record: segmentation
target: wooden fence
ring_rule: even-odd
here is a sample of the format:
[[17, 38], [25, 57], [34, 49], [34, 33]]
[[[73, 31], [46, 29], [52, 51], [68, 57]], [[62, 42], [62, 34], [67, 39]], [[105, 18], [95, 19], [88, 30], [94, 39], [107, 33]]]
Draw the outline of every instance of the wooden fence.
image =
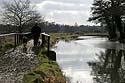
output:
[[[0, 45], [10, 44], [14, 46], [15, 47], [18, 45], [23, 44], [23, 38], [24, 36], [28, 38], [29, 41], [32, 37], [31, 33], [29, 32], [26, 33], [15, 33], [5, 34], [1, 34], [0, 37]], [[42, 39], [42, 44], [41, 45], [42, 47], [47, 46], [47, 52], [48, 50], [47, 54], [48, 53], [47, 55], [49, 55], [50, 47], [50, 35], [43, 33], [41, 33]]]
[[50, 46], [50, 35], [43, 33], [41, 34], [42, 38], [42, 42], [41, 46], [43, 47], [47, 45], [47, 56], [49, 56]]
[[15, 46], [16, 47], [18, 45], [23, 43], [23, 36], [26, 36], [29, 40], [31, 37], [31, 33], [29, 32], [25, 33], [15, 33], [5, 34], [1, 34], [0, 37], [0, 44], [11, 44]]

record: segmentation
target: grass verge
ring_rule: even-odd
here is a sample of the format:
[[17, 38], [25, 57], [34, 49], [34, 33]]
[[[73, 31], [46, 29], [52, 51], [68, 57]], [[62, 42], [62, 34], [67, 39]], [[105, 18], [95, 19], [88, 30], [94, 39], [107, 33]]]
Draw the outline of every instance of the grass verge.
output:
[[50, 44], [52, 48], [54, 46], [57, 41], [58, 43], [58, 40], [63, 40], [67, 41], [77, 38], [79, 35], [80, 37], [80, 34], [68, 33], [51, 33], [50, 36], [50, 42], [51, 40]]
[[51, 35], [51, 39], [53, 40], [58, 39], [70, 40], [75, 38], [79, 36], [79, 34], [69, 33], [51, 33], [53, 34], [49, 34]]
[[10, 35], [12, 36], [0, 36], [0, 55], [2, 55], [8, 50], [14, 47], [14, 36]]
[[23, 83], [63, 83], [67, 82], [65, 81], [65, 77], [63, 75], [61, 70], [59, 66], [56, 62], [56, 61], [49, 60], [47, 56], [46, 55], [46, 49], [44, 48], [40, 48], [39, 46], [35, 52], [38, 57], [40, 62], [39, 66], [38, 66], [27, 74], [25, 74], [23, 79]]

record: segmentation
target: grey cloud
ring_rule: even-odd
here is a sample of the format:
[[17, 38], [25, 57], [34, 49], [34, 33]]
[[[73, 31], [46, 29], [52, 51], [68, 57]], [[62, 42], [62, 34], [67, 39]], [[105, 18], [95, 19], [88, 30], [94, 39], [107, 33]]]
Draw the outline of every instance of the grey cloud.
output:
[[[0, 5], [3, 5], [5, 3], [9, 3], [14, 1], [12, 0], [0, 0]], [[39, 3], [45, 0], [28, 0], [32, 3]], [[21, 1], [25, 1], [27, 0], [23, 0]], [[15, 0], [17, 1], [19, 0]]]
[[63, 24], [67, 24], [74, 25], [75, 21], [76, 22], [79, 24], [92, 24], [88, 22], [87, 21], [87, 20], [89, 16], [90, 6], [92, 2], [92, 0], [45, 0], [40, 3], [37, 4], [39, 5], [38, 9], [45, 17], [46, 20], [49, 21], [58, 23]]
[[83, 3], [88, 4], [92, 3], [92, 0], [49, 0], [52, 1], [57, 1], [67, 3], [75, 3], [77, 4], [80, 3], [78, 4]]
[[83, 23], [88, 24], [90, 24], [85, 20], [87, 20], [86, 16], [87, 17], [89, 16], [86, 14], [83, 13], [85, 12], [81, 12], [77, 14], [74, 14], [70, 12], [59, 13], [57, 12], [53, 12], [52, 16], [51, 14], [48, 14], [46, 19], [49, 21], [53, 22], [54, 20], [56, 23], [60, 23], [63, 24], [61, 23], [66, 24], [74, 25], [75, 21], [76, 22], [79, 24], [85, 24]]
[[90, 6], [89, 5], [91, 4], [88, 5], [80, 3], [82, 4], [78, 4], [80, 5], [73, 3], [75, 4], [69, 3], [64, 4], [66, 3], [54, 2], [56, 1], [52, 2], [54, 1], [47, 1], [47, 0], [43, 2], [38, 4], [37, 6], [39, 7], [37, 9], [42, 13], [43, 11], [44, 14], [48, 12], [48, 13], [54, 11], [66, 11], [64, 12], [71, 11], [79, 11], [77, 12], [82, 11], [84, 11], [85, 12], [90, 10]]
[[[42, 14], [40, 15], [44, 15], [46, 20], [51, 21], [55, 21], [57, 23], [61, 23], [73, 25], [76, 22], [78, 22], [78, 24], [90, 24], [85, 20], [87, 20], [89, 15], [88, 14], [90, 10], [90, 4], [94, 1], [92, 0], [30, 0], [32, 4], [36, 4], [37, 8], [37, 10]], [[0, 6], [4, 5], [3, 4], [3, 2], [9, 2], [9, 3], [13, 0], [0, 0]]]
[[[82, 10], [88, 10], [89, 6], [90, 5], [82, 4], [78, 4], [80, 5], [76, 4], [72, 4], [68, 3], [69, 4], [61, 3], [63, 4], [55, 3], [50, 3], [48, 2], [44, 4], [43, 7], [44, 9], [57, 10], [79, 10], [77, 11]], [[43, 1], [43, 3], [44, 3], [44, 2]], [[42, 5], [42, 4], [41, 3], [41, 5]]]

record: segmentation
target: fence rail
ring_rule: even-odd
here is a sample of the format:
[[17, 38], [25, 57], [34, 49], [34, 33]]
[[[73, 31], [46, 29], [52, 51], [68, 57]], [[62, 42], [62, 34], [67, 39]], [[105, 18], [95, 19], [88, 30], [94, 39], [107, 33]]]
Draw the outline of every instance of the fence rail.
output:
[[11, 44], [15, 46], [19, 45], [19, 44], [23, 43], [23, 36], [25, 36], [29, 38], [30, 40], [31, 36], [31, 33], [29, 32], [25, 33], [16, 33], [2, 34], [0, 36], [0, 44]]
[[[23, 38], [25, 35], [28, 39], [29, 41], [32, 37], [31, 32], [26, 32], [28, 33], [16, 33], [2, 34], [0, 36], [0, 45], [5, 45], [10, 44], [14, 46], [15, 47], [18, 45], [23, 44]], [[49, 55], [50, 47], [50, 35], [49, 35], [45, 33], [41, 33], [42, 38], [42, 42], [41, 46], [43, 47], [47, 46], [47, 55]]]
[[49, 56], [50, 46], [50, 35], [49, 35], [45, 33], [41, 33], [42, 37], [42, 45], [40, 46], [44, 47], [47, 43], [47, 56]]
[[17, 34], [21, 34], [19, 35], [24, 34], [25, 35], [26, 34], [30, 34], [32, 32], [29, 32], [25, 33], [14, 33], [4, 34], [0, 34], [0, 37], [13, 35]]

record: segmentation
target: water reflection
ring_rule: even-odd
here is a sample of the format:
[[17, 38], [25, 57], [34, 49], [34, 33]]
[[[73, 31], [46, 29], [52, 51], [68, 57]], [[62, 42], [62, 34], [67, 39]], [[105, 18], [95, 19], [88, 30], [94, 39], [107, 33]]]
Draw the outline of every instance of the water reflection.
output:
[[88, 62], [89, 66], [91, 66], [92, 70], [91, 74], [94, 76], [94, 83], [125, 83], [125, 50], [107, 49], [109, 50], [105, 50], [107, 51], [101, 53], [101, 55], [98, 55], [99, 60], [98, 61]]
[[94, 56], [99, 53], [101, 52], [99, 51], [104, 51], [104, 49], [92, 47], [90, 48], [89, 46], [83, 45], [80, 44], [75, 41], [66, 42], [64, 41], [60, 41], [56, 44], [57, 48], [54, 48], [54, 52], [55, 50], [57, 54], [57, 61], [60, 66], [62, 69], [62, 70], [69, 79], [70, 79], [71, 83], [76, 83], [78, 81], [80, 83], [93, 83], [92, 78], [91, 74], [90, 76], [91, 69], [88, 65], [87, 62], [90, 61], [95, 60], [93, 61], [97, 60], [97, 56]]
[[77, 81], [80, 83], [125, 83], [125, 48], [125, 44], [121, 44], [117, 42], [111, 42], [106, 39], [108, 38], [96, 37], [89, 37], [87, 36], [83, 37], [79, 37], [85, 39], [83, 40], [75, 40], [68, 42], [63, 41], [61, 40], [54, 46], [58, 47], [53, 49], [57, 54], [57, 61], [60, 66], [67, 77], [70, 79], [71, 83], [77, 83]]

